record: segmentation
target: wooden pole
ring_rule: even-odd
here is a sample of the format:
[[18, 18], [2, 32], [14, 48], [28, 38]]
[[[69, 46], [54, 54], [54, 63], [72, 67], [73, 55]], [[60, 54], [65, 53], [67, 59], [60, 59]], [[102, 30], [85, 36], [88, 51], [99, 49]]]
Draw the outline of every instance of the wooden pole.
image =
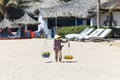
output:
[[97, 29], [100, 28], [100, 0], [98, 0], [97, 5]]
[[112, 10], [109, 15], [109, 27], [110, 27], [114, 26], [112, 25], [113, 19], [113, 15]]

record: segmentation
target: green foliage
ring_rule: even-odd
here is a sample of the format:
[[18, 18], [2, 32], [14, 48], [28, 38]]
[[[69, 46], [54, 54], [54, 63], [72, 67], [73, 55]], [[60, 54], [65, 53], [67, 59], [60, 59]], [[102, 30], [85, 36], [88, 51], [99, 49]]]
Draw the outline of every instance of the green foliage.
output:
[[50, 55], [50, 52], [43, 52], [42, 55]]
[[62, 27], [58, 28], [57, 33], [59, 35], [62, 37], [63, 37], [67, 34], [73, 33], [77, 33], [77, 34], [81, 32], [81, 31], [87, 27], [91, 27], [89, 26], [71, 26], [67, 27]]
[[49, 58], [50, 54], [50, 52], [43, 52], [42, 55], [42, 57], [47, 58]]
[[120, 36], [120, 28], [117, 28], [111, 27], [112, 31], [110, 35], [110, 37], [115, 38], [119, 38]]
[[108, 28], [112, 29], [112, 31], [109, 36], [109, 37], [114, 38], [119, 38], [120, 36], [120, 28], [111, 27], [107, 26], [103, 26], [102, 28], [107, 29]]

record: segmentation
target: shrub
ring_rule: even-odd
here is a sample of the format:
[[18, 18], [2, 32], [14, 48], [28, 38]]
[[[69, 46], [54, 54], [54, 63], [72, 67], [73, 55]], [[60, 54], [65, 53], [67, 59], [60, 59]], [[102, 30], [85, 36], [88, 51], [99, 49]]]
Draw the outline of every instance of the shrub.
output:
[[120, 36], [120, 28], [111, 27], [105, 26], [101, 27], [107, 29], [108, 28], [112, 29], [112, 31], [109, 36], [109, 37], [114, 38], [119, 38]]
[[112, 31], [110, 35], [110, 37], [115, 38], [116, 38], [120, 37], [120, 28], [117, 28], [111, 27]]

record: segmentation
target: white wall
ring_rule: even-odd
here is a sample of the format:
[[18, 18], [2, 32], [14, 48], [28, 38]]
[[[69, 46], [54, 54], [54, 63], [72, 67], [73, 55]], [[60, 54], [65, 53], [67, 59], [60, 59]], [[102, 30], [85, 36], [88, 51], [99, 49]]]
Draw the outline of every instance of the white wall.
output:
[[116, 21], [116, 25], [119, 26], [120, 26], [120, 12], [116, 12], [112, 13], [114, 14], [114, 20]]

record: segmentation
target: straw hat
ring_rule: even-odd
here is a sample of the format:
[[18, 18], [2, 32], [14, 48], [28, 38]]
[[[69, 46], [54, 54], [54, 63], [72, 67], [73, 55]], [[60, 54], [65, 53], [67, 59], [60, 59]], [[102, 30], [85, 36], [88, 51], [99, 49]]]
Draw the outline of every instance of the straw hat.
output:
[[54, 39], [55, 38], [56, 39], [62, 37], [56, 34], [55, 35]]

